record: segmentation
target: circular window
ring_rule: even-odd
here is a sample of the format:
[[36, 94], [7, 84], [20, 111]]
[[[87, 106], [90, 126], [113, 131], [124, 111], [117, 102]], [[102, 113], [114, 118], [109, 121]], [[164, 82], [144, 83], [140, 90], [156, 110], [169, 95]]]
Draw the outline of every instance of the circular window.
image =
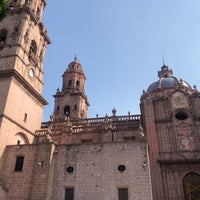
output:
[[183, 112], [177, 112], [175, 116], [176, 119], [179, 120], [184, 120], [188, 118], [188, 117], [187, 113]]
[[118, 171], [123, 172], [126, 170], [126, 166], [124, 165], [119, 165], [118, 167]]
[[33, 69], [31, 68], [29, 71], [29, 77], [32, 78], [34, 77], [34, 73], [35, 74]]
[[66, 171], [69, 173], [73, 173], [74, 171], [74, 167], [70, 166], [68, 167], [67, 167]]

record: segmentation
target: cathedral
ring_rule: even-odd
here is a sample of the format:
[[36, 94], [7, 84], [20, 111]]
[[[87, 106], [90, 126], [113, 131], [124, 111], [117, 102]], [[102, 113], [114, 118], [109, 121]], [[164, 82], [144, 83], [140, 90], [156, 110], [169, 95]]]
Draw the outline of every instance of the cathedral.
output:
[[42, 96], [43, 79], [43, 67], [45, 51], [47, 47], [51, 42], [41, 18], [47, 0], [0, 0], [0, 7], [0, 200], [133, 200], [200, 200], [200, 93], [195, 86], [191, 87], [189, 83], [174, 76], [172, 69], [165, 65], [158, 69], [158, 77], [142, 94], [140, 100], [140, 115], [128, 115], [118, 116], [113, 108], [111, 116], [88, 118], [87, 113], [90, 104], [85, 91], [85, 84], [86, 78], [81, 64], [77, 59], [77, 55], [62, 74], [62, 86], [54, 95], [54, 109], [49, 121], [41, 123], [43, 109], [47, 102]]

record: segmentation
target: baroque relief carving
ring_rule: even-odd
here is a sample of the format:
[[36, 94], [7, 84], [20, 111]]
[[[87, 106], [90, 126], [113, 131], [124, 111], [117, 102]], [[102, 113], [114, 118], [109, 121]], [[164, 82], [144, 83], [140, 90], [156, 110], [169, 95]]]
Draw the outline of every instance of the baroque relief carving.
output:
[[174, 109], [181, 108], [188, 108], [189, 106], [188, 107], [188, 102], [186, 97], [183, 93], [179, 92], [175, 92], [177, 93], [174, 93], [172, 97], [172, 101], [170, 102], [172, 102], [172, 106]]
[[179, 148], [182, 151], [190, 151], [194, 150], [194, 142], [193, 140], [191, 127], [179, 127], [177, 130], [177, 137]]

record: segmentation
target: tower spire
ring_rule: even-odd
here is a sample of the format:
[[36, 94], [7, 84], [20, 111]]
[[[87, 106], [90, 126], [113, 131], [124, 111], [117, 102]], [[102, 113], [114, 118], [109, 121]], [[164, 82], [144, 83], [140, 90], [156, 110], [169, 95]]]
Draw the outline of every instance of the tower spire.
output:
[[74, 61], [77, 61], [78, 53], [76, 49], [75, 54]]
[[163, 55], [163, 66], [165, 66], [165, 59]]

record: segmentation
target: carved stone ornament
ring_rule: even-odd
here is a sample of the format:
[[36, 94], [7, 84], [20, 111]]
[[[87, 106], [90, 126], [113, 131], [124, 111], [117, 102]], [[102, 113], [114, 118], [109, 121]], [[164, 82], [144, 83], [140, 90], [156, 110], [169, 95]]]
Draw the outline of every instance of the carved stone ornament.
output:
[[183, 151], [190, 151], [194, 150], [194, 143], [192, 135], [192, 131], [190, 127], [180, 127], [177, 131], [177, 136], [179, 147], [180, 150]]
[[189, 107], [188, 102], [186, 97], [183, 93], [179, 92], [175, 92], [177, 93], [174, 93], [172, 97], [172, 102], [171, 100], [172, 104], [172, 108], [176, 109], [179, 108], [187, 108]]

